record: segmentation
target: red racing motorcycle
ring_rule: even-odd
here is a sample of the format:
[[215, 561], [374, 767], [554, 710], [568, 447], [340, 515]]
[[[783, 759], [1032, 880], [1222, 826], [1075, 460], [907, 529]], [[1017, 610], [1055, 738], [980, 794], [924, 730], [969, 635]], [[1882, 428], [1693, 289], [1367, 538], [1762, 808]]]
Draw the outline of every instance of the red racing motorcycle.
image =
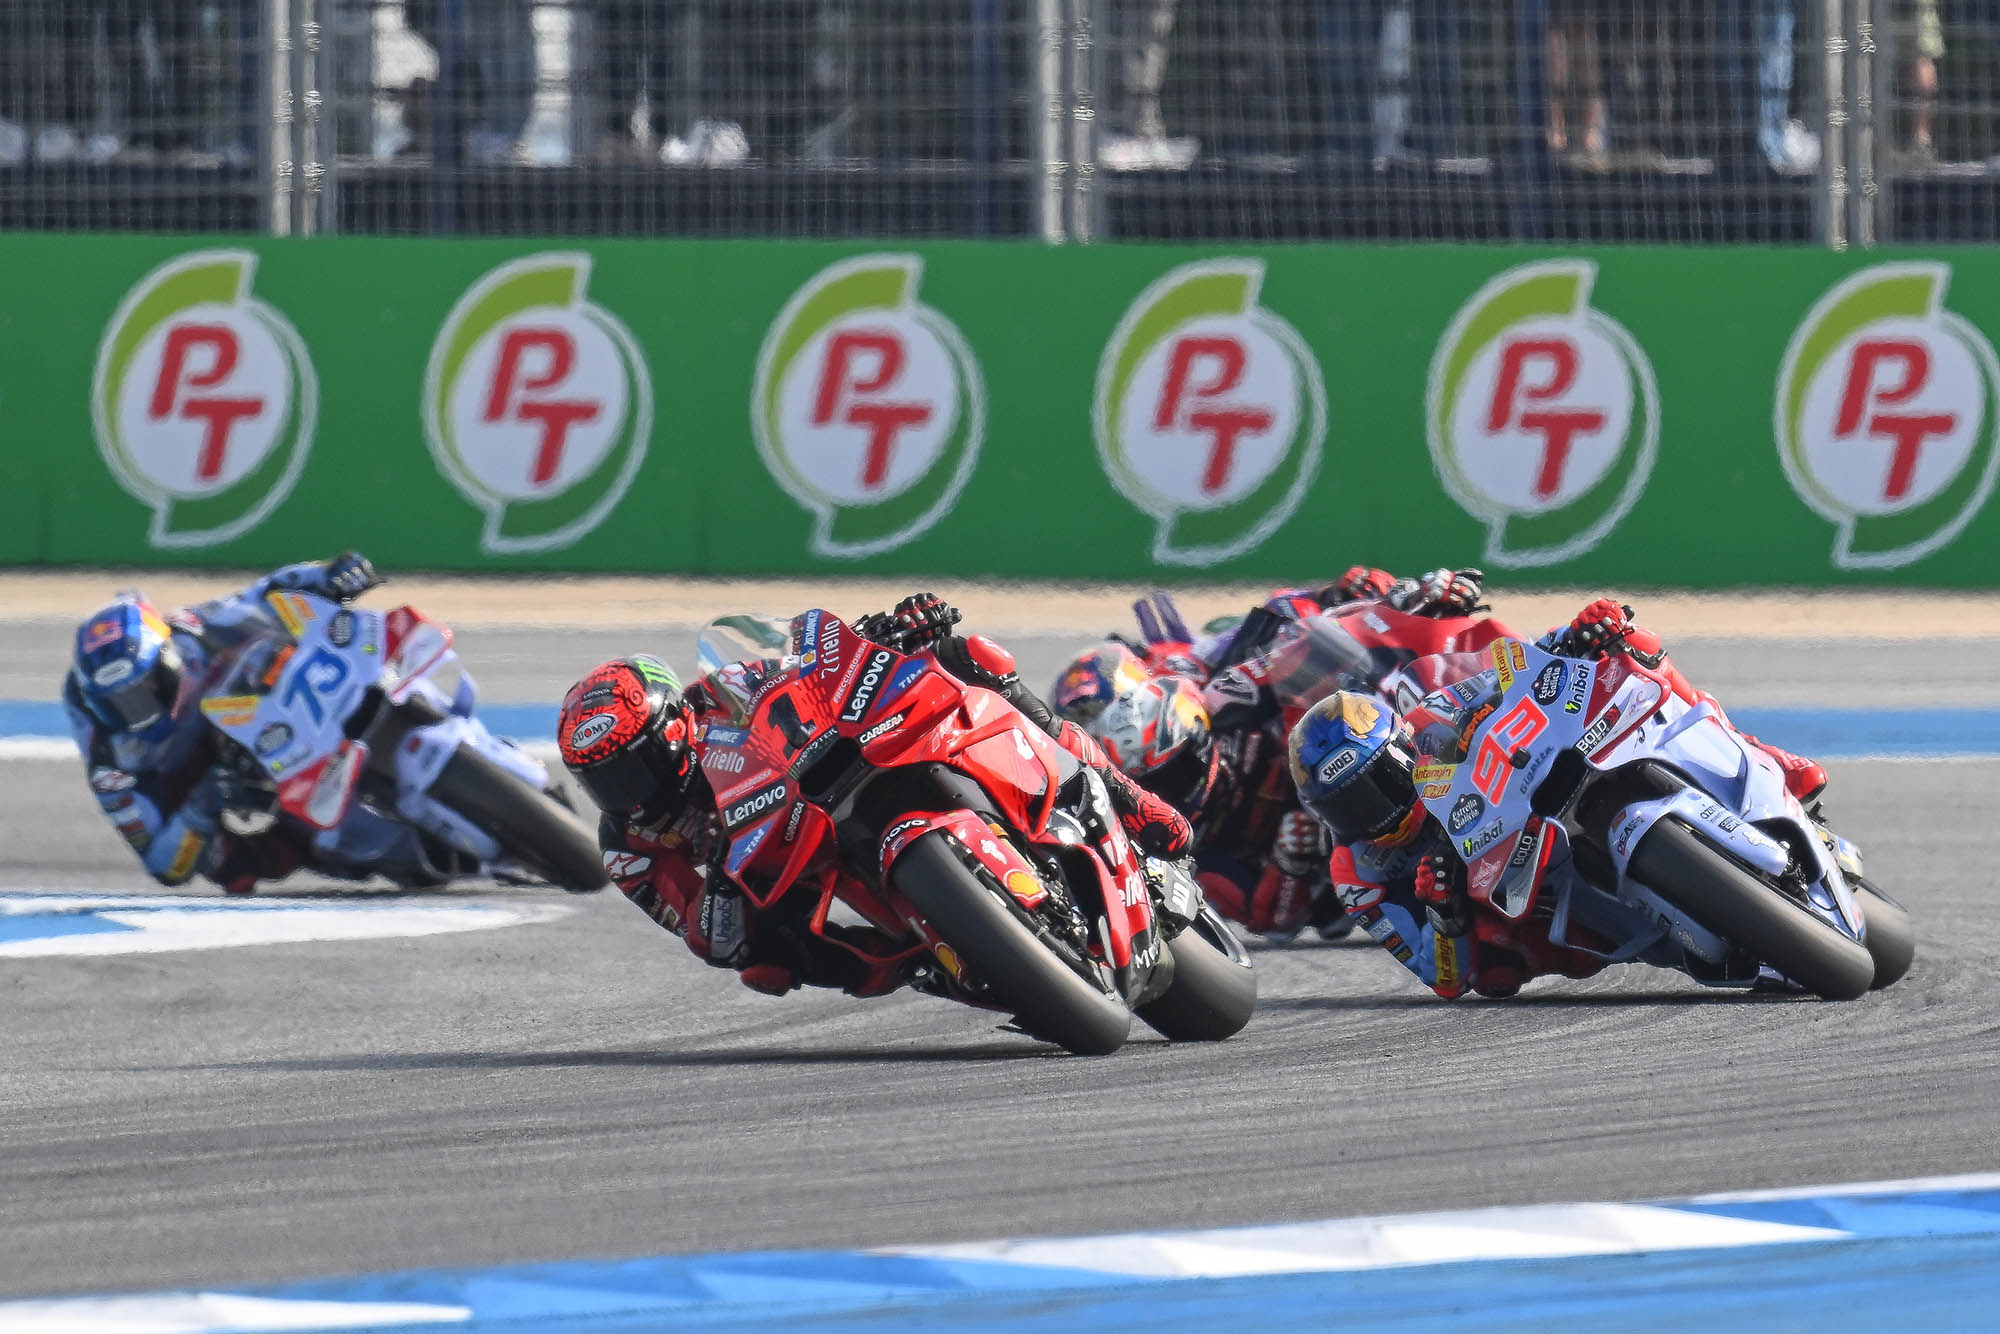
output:
[[[1172, 1040], [1222, 1040], [1242, 1030], [1255, 1006], [1256, 984], [1247, 952], [1182, 867], [1142, 856], [1125, 835], [1100, 779], [992, 690], [963, 685], [926, 652], [908, 656], [868, 640], [828, 611], [810, 610], [790, 621], [788, 636], [766, 617], [727, 617], [704, 630], [699, 647], [705, 693], [719, 705], [695, 743], [724, 827], [723, 869], [759, 909], [796, 894], [813, 896], [808, 928], [873, 963], [905, 968], [916, 989], [1012, 1015], [1022, 1030], [1081, 1054], [1108, 1054], [1125, 1043], [1133, 1013]], [[899, 943], [889, 956], [867, 955], [824, 928], [844, 908]]]

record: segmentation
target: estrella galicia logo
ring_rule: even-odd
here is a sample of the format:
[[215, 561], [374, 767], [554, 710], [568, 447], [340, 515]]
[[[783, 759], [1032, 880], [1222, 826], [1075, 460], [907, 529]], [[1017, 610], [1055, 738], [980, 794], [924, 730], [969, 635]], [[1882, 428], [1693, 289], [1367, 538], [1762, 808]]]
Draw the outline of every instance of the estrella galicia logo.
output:
[[1439, 478], [1455, 502], [1488, 525], [1487, 560], [1508, 568], [1556, 564], [1589, 551], [1604, 539], [1642, 494], [1658, 451], [1659, 401], [1653, 372], [1645, 353], [1623, 326], [1589, 305], [1597, 267], [1589, 260], [1565, 259], [1520, 265], [1491, 280], [1460, 309], [1440, 342], [1430, 367], [1426, 399], [1427, 437]]
[[751, 426], [760, 456], [778, 484], [815, 518], [809, 545], [814, 554], [855, 559], [903, 546], [931, 528], [948, 512], [974, 470], [985, 429], [985, 388], [977, 362], [957, 327], [941, 313], [918, 300], [923, 261], [910, 254], [874, 254], [836, 263], [818, 273], [791, 297], [768, 331], [760, 349], [752, 393]]
[[1552, 705], [1561, 694], [1565, 679], [1565, 669], [1561, 663], [1552, 662], [1545, 665], [1537, 677], [1531, 689], [1532, 696], [1539, 704]]
[[1943, 307], [1952, 270], [1944, 263], [1893, 263], [1871, 266], [1836, 285], [1814, 305], [1792, 337], [1779, 375], [1774, 411], [1776, 440], [1787, 479], [1805, 503], [1837, 527], [1831, 562], [1842, 569], [1902, 567], [1948, 544], [1961, 534], [1991, 493], [2000, 461], [1999, 367], [1992, 344], [1976, 326]]
[[1111, 481], [1130, 502], [1157, 521], [1152, 556], [1164, 564], [1207, 567], [1254, 549], [1274, 533], [1301, 503], [1317, 471], [1326, 432], [1326, 396], [1320, 368], [1296, 328], [1258, 304], [1265, 267], [1260, 260], [1231, 258], [1181, 265], [1147, 287], [1123, 314], [1100, 358], [1094, 395], [1093, 428], [1100, 458]]
[[93, 381], [92, 417], [97, 446], [120, 486], [154, 512], [147, 539], [157, 548], [216, 546], [253, 529], [289, 494], [303, 470], [317, 425], [318, 383], [306, 346], [286, 316], [252, 294], [258, 257], [241, 250], [207, 250], [177, 257], [146, 276], [126, 295], [100, 340]]
[[494, 555], [540, 552], [568, 547], [598, 526], [624, 496], [645, 457], [653, 425], [653, 389], [644, 357], [631, 333], [617, 318], [587, 298], [592, 259], [581, 253], [545, 253], [503, 264], [480, 278], [456, 303], [433, 343], [424, 386], [423, 417], [427, 441], [439, 469], [469, 502], [486, 512], [481, 548]]
[[1448, 827], [1452, 835], [1460, 834], [1477, 822], [1485, 812], [1485, 802], [1475, 794], [1465, 792], [1454, 802], [1449, 812]]

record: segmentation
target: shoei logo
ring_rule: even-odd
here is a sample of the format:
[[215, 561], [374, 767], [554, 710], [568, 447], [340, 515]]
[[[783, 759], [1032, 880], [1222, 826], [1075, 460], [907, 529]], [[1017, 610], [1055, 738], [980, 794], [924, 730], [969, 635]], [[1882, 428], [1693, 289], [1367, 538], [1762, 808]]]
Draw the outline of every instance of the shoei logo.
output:
[[643, 354], [626, 326], [586, 297], [592, 262], [587, 255], [550, 253], [507, 263], [480, 278], [457, 302], [434, 341], [424, 388], [423, 415], [428, 445], [440, 470], [470, 502], [486, 512], [481, 548], [495, 554], [541, 552], [570, 546], [599, 525], [624, 495], [644, 459], [652, 428], [653, 392]]
[[985, 390], [977, 361], [952, 321], [917, 299], [923, 266], [916, 256], [876, 254], [837, 263], [823, 270], [793, 295], [771, 326], [759, 351], [751, 407], [752, 432], [765, 465], [784, 490], [816, 517], [809, 544], [818, 555], [853, 558], [895, 549], [925, 533], [947, 513], [973, 471], [985, 430]]
[[1454, 500], [1489, 527], [1485, 559], [1506, 568], [1551, 565], [1581, 555], [1600, 543], [1642, 494], [1655, 459], [1660, 409], [1654, 375], [1644, 352], [1623, 327], [1589, 305], [1597, 266], [1586, 260], [1555, 260], [1516, 267], [1490, 281], [1460, 309], [1437, 348], [1430, 369], [1426, 403], [1428, 442], [1439, 477]]
[[1258, 305], [1264, 267], [1259, 260], [1227, 259], [1183, 265], [1147, 287], [1123, 315], [1099, 361], [1093, 410], [1094, 439], [1108, 476], [1127, 499], [1158, 521], [1152, 554], [1160, 563], [1207, 567], [1256, 548], [1299, 506], [1316, 473], [1326, 432], [1325, 391], [1319, 367], [1295, 328]]
[[317, 382], [305, 345], [286, 317], [251, 294], [257, 256], [243, 251], [213, 250], [182, 256], [153, 271], [127, 294], [100, 341], [92, 392], [92, 417], [98, 448], [122, 487], [154, 510], [148, 540], [158, 548], [202, 547], [221, 543], [253, 529], [289, 494], [305, 464], [317, 420]]
[[2000, 414], [1993, 403], [2000, 378], [1993, 347], [1978, 329], [1943, 306], [1951, 270], [1945, 263], [1902, 263], [1873, 266], [1834, 286], [1810, 311], [1787, 347], [1774, 404], [1774, 427], [1785, 474], [1803, 501], [1837, 527], [1831, 561], [1840, 568], [1893, 568], [1908, 564], [1954, 541], [1986, 501], [2000, 466]]

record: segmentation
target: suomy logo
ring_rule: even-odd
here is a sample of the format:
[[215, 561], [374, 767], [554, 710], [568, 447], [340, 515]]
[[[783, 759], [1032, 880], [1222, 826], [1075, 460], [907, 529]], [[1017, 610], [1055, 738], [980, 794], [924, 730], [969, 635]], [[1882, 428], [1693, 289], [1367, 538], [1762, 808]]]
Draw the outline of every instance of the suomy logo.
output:
[[1170, 565], [1207, 566], [1258, 547], [1296, 510], [1316, 474], [1326, 430], [1325, 391], [1319, 367], [1296, 329], [1258, 304], [1264, 270], [1260, 260], [1229, 259], [1181, 265], [1149, 286], [1124, 313], [1099, 361], [1093, 410], [1094, 435], [1107, 474], [1129, 501], [1158, 521], [1152, 557]]
[[1589, 305], [1597, 268], [1586, 260], [1555, 260], [1519, 266], [1491, 280], [1461, 308], [1438, 346], [1431, 365], [1426, 402], [1428, 442], [1441, 480], [1458, 504], [1488, 525], [1487, 560], [1504, 567], [1556, 564], [1588, 551], [1602, 541], [1642, 493], [1653, 465], [1659, 429], [1659, 402], [1653, 372], [1643, 351], [1622, 326]]
[[652, 387], [642, 353], [625, 325], [586, 297], [592, 261], [583, 254], [542, 254], [505, 264], [479, 279], [454, 307], [433, 344], [424, 390], [423, 413], [427, 441], [441, 471], [469, 501], [486, 512], [482, 548], [496, 554], [546, 551], [571, 545], [602, 522], [629, 487], [645, 455], [652, 427]]
[[1831, 559], [1841, 568], [1895, 568], [1916, 560], [1956, 539], [1986, 500], [2000, 465], [2000, 414], [1994, 407], [2000, 372], [1993, 347], [1978, 329], [1943, 306], [1951, 268], [1934, 262], [1874, 265], [1833, 287], [1809, 312], [1787, 347], [1777, 386], [1773, 423], [1785, 473], [1801, 499], [1838, 528]]
[[304, 344], [286, 317], [251, 294], [257, 257], [244, 251], [212, 250], [182, 256], [156, 269], [127, 294], [100, 341], [92, 392], [92, 418], [99, 450], [124, 489], [154, 510], [148, 538], [157, 547], [200, 547], [224, 542], [254, 528], [289, 494], [305, 464], [317, 420], [317, 381]]
[[823, 270], [793, 295], [771, 326], [760, 349], [751, 402], [751, 425], [761, 458], [780, 486], [816, 517], [809, 545], [817, 555], [858, 558], [902, 546], [934, 526], [948, 511], [974, 469], [985, 427], [985, 391], [979, 368], [959, 331], [943, 314], [917, 300], [923, 266], [916, 256], [877, 254], [837, 263]]

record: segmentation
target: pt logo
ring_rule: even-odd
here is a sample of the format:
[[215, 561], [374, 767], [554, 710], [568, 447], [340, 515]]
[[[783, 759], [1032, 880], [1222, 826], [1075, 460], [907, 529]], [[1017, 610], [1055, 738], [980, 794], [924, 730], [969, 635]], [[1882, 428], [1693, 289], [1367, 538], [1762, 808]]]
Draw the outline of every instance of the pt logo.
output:
[[1151, 555], [1163, 564], [1210, 566], [1258, 547], [1295, 511], [1316, 474], [1326, 431], [1325, 389], [1319, 367], [1296, 328], [1258, 305], [1264, 269], [1260, 260], [1227, 259], [1182, 265], [1149, 286], [1125, 312], [1099, 360], [1092, 422], [1098, 451], [1109, 478], [1127, 499], [1158, 522]]
[[1802, 500], [1837, 527], [1831, 561], [1839, 568], [1896, 568], [1939, 549], [1958, 536], [1989, 497], [2000, 462], [2000, 413], [1994, 409], [2000, 374], [1993, 347], [1978, 329], [1943, 306], [1951, 268], [1938, 262], [1875, 265], [1841, 282], [1818, 301], [1794, 334], [1779, 372], [1773, 424], [1785, 473]]
[[93, 378], [92, 419], [99, 450], [122, 487], [153, 510], [148, 539], [157, 548], [203, 547], [223, 543], [254, 528], [289, 494], [305, 464], [317, 419], [317, 380], [299, 333], [281, 313], [252, 295], [257, 256], [245, 251], [211, 250], [179, 257], [151, 273], [128, 293], [101, 339]]
[[423, 419], [430, 450], [440, 470], [486, 517], [480, 544], [488, 554], [531, 553], [569, 547], [598, 526], [625, 494], [643, 461], [653, 428], [653, 390], [644, 357], [631, 333], [616, 317], [587, 298], [592, 260], [584, 254], [547, 253], [508, 263], [483, 276], [458, 301], [434, 341], [424, 388]]
[[947, 514], [974, 469], [985, 428], [985, 392], [980, 369], [958, 329], [944, 315], [918, 300], [922, 268], [916, 256], [876, 254], [837, 263], [823, 270], [794, 294], [773, 323], [760, 348], [752, 394], [750, 423], [760, 455], [773, 478], [815, 518], [809, 546], [818, 555], [851, 559], [894, 549], [917, 538]]
[[1584, 259], [1523, 264], [1492, 279], [1459, 310], [1433, 355], [1426, 396], [1427, 439], [1444, 488], [1463, 509], [1488, 525], [1485, 559], [1504, 568], [1554, 565], [1589, 551], [1603, 540], [1642, 494], [1656, 457], [1660, 407], [1653, 371], [1642, 349], [1621, 325], [1589, 305], [1597, 267]]

